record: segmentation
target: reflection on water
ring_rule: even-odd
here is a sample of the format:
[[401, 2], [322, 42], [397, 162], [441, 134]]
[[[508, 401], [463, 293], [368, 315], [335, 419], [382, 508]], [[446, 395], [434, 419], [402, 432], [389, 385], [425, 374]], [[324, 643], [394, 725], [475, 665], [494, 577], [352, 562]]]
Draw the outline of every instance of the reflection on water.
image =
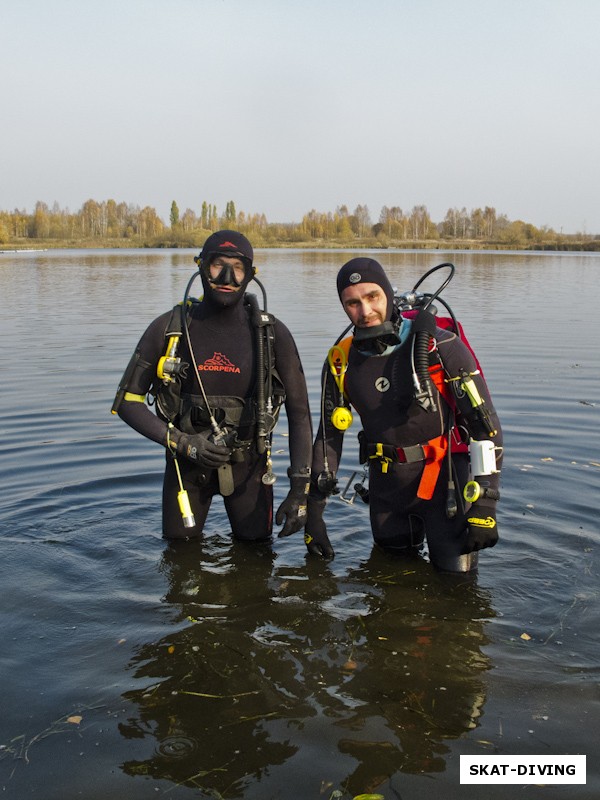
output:
[[125, 694], [140, 710], [118, 728], [124, 737], [150, 739], [148, 758], [126, 762], [122, 768], [129, 775], [149, 775], [233, 797], [244, 797], [247, 784], [279, 765], [299, 757], [306, 760], [306, 747], [323, 747], [310, 789], [315, 793], [316, 783], [341, 787], [352, 795], [377, 789], [397, 772], [444, 772], [447, 742], [476, 727], [486, 699], [482, 675], [491, 665], [482, 649], [487, 643], [484, 627], [493, 614], [487, 594], [472, 584], [438, 579], [420, 564], [396, 563], [374, 551], [368, 559], [339, 580], [323, 565], [311, 562], [308, 569], [274, 570], [272, 549], [257, 550], [211, 542], [197, 547], [168, 546], [160, 564], [169, 584], [164, 602], [176, 606], [182, 625], [157, 641], [145, 643], [137, 651], [130, 665], [142, 686]]
[[[11, 797], [147, 800], [147, 796], [345, 799], [375, 791], [389, 800], [407, 797], [450, 800], [482, 797], [458, 782], [460, 754], [588, 754], [588, 785], [551, 788], [553, 800], [591, 800], [600, 796], [600, 746], [594, 734], [600, 720], [600, 670], [598, 657], [600, 512], [599, 367], [594, 315], [600, 302], [600, 256], [567, 254], [376, 252], [400, 290], [410, 289], [426, 270], [444, 260], [456, 263], [456, 276], [444, 294], [478, 352], [501, 417], [506, 443], [497, 547], [482, 554], [476, 583], [447, 580], [435, 574], [425, 560], [401, 562], [372, 551], [367, 507], [332, 501], [327, 513], [337, 558], [327, 565], [307, 558], [301, 536], [273, 540], [272, 547], [254, 549], [232, 544], [222, 502], [214, 502], [203, 542], [170, 546], [160, 539], [160, 494], [163, 454], [109, 414], [115, 387], [141, 333], [151, 319], [180, 300], [193, 268], [192, 252], [73, 252], [0, 256], [2, 391], [0, 395], [0, 529], [2, 536], [0, 625], [4, 634], [0, 665], [4, 704], [0, 722], [0, 787]], [[258, 251], [257, 260], [272, 311], [290, 327], [301, 351], [316, 423], [321, 365], [327, 348], [346, 325], [333, 283], [338, 267], [355, 252]], [[286, 496], [287, 422], [282, 417], [274, 439], [275, 502]], [[356, 424], [346, 436], [341, 483], [358, 467]], [[506, 787], [486, 787], [486, 799], [506, 800]], [[540, 787], [524, 786], [517, 792], [527, 800]]]

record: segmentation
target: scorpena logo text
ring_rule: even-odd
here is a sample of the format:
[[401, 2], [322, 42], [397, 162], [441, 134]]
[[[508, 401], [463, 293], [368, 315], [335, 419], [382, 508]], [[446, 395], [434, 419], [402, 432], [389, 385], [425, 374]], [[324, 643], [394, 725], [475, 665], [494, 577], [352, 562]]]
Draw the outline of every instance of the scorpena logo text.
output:
[[199, 364], [197, 368], [201, 371], [218, 371], [234, 373], [240, 373], [240, 369], [233, 364], [228, 358], [221, 353], [215, 352], [213, 356], [205, 361], [204, 364]]

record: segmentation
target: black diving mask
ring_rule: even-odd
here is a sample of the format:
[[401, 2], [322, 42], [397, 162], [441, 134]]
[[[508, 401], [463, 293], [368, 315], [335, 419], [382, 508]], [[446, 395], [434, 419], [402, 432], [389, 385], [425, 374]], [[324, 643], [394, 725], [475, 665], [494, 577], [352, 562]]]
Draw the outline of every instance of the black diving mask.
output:
[[242, 268], [235, 268], [230, 264], [227, 263], [222, 265], [221, 269], [217, 276], [213, 277], [210, 273], [210, 266], [208, 269], [208, 277], [210, 282], [216, 286], [233, 286], [239, 289], [247, 280], [247, 268], [245, 264]]
[[[201, 262], [200, 273], [204, 289], [204, 299], [220, 308], [231, 307], [237, 304], [244, 295], [245, 289], [253, 276], [253, 266], [246, 260], [232, 264], [224, 259], [212, 265], [220, 271], [215, 275], [211, 274], [211, 265], [205, 261]], [[225, 288], [229, 286], [229, 292]]]

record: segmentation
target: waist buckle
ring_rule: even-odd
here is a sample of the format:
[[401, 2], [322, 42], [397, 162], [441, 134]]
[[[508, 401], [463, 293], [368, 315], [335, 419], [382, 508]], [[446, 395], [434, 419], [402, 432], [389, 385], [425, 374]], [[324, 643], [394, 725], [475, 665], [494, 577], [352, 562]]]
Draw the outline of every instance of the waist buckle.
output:
[[405, 463], [407, 464], [414, 463], [425, 460], [426, 456], [422, 445], [418, 444], [413, 446], [403, 447], [405, 448], [400, 447], [396, 448], [396, 451], [398, 463]]

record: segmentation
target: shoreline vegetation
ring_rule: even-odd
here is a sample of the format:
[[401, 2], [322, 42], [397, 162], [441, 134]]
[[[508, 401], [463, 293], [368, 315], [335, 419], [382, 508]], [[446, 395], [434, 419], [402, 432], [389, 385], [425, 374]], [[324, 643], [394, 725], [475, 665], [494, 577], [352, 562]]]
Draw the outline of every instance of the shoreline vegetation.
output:
[[367, 206], [358, 206], [351, 212], [347, 206], [338, 206], [334, 212], [309, 211], [299, 223], [269, 223], [264, 214], [248, 214], [236, 211], [234, 202], [229, 200], [223, 213], [219, 214], [215, 205], [203, 201], [199, 214], [188, 208], [181, 214], [176, 202], [172, 200], [169, 223], [165, 224], [153, 208], [136, 206], [111, 200], [98, 202], [90, 199], [76, 212], [39, 202], [32, 213], [15, 209], [11, 212], [0, 211], [0, 252], [58, 249], [179, 248], [199, 249], [210, 234], [218, 229], [231, 228], [244, 233], [257, 248], [342, 249], [504, 250], [600, 252], [600, 236], [581, 232], [565, 234], [546, 227], [538, 228], [521, 220], [512, 221], [491, 207], [471, 210], [451, 208], [440, 223], [433, 222], [425, 205], [416, 206], [408, 213], [397, 207], [382, 207], [377, 223], [373, 222]]

